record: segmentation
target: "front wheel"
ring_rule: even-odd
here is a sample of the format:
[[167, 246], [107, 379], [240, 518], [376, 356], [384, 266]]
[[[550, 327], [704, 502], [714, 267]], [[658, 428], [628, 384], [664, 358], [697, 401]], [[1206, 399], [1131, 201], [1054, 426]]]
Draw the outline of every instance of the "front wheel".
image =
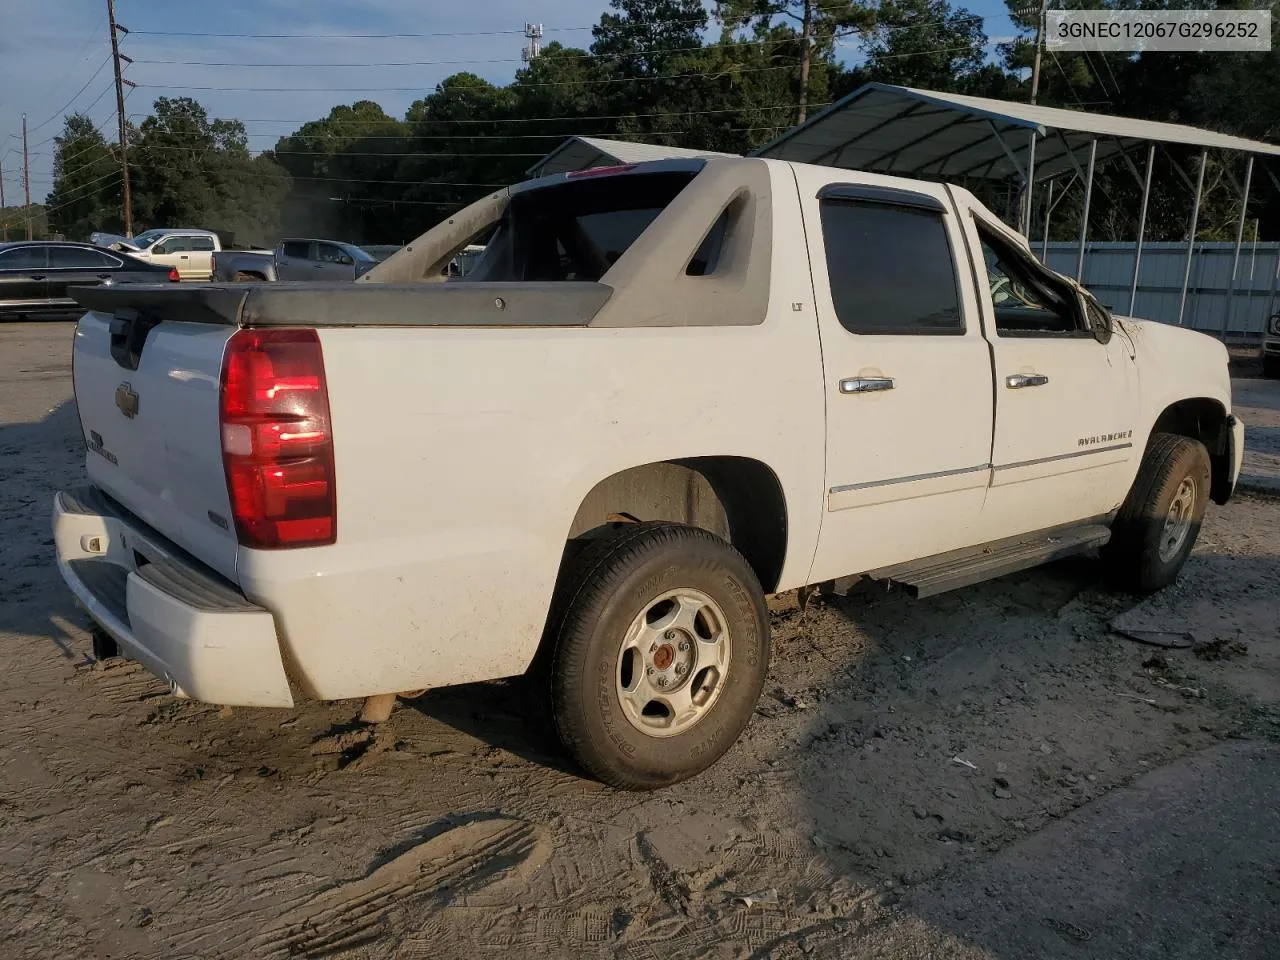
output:
[[588, 773], [608, 784], [625, 789], [653, 789], [687, 779], [711, 766], [733, 745], [751, 717], [764, 681], [770, 650], [768, 614], [757, 578], [743, 557], [723, 540], [701, 529], [669, 523], [641, 523], [607, 539], [591, 543], [574, 561], [574, 574], [564, 578], [551, 629], [550, 693], [553, 719], [561, 742]]
[[1206, 448], [1198, 441], [1172, 434], [1156, 434], [1150, 442], [1133, 485], [1112, 526], [1112, 539], [1103, 552], [1114, 577], [1124, 586], [1145, 593], [1156, 591], [1174, 582], [1193, 548], [1205, 514], [1211, 484], [1210, 461]]

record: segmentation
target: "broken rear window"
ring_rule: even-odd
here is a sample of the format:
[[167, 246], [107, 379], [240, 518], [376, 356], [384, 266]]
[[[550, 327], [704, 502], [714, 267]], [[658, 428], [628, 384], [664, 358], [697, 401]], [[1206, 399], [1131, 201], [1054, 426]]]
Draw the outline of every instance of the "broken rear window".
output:
[[696, 175], [691, 172], [665, 172], [584, 178], [515, 194], [476, 267], [455, 282], [598, 281]]

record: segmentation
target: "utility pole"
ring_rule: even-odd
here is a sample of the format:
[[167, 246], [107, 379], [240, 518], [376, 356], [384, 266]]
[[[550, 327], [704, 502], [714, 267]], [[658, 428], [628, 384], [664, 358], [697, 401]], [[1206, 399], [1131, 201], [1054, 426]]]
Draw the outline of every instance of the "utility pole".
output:
[[809, 80], [812, 54], [811, 41], [813, 30], [813, 10], [814, 0], [803, 0], [801, 43], [800, 82], [797, 124], [803, 124], [807, 117]]
[[3, 210], [6, 206], [4, 198], [4, 185], [3, 172], [2, 159], [0, 159], [0, 210]]
[[1038, 12], [1034, 56], [1031, 81], [1030, 104], [1035, 105], [1037, 97], [1040, 79], [1045, 25], [1048, 0], [1041, 0]]
[[28, 151], [27, 121], [25, 112], [22, 116], [23, 138], [23, 163], [24, 173], [23, 177], [25, 197], [24, 213], [26, 220], [26, 239], [29, 241], [33, 239], [30, 211], [30, 185]]
[[124, 109], [124, 98], [123, 87], [127, 84], [132, 87], [132, 83], [122, 78], [121, 69], [121, 60], [132, 63], [132, 59], [121, 54], [119, 50], [119, 33], [128, 33], [128, 29], [117, 24], [114, 11], [114, 0], [107, 0], [108, 17], [110, 30], [118, 113], [119, 143], [123, 191], [123, 211], [124, 233], [127, 238], [133, 238], [130, 183], [127, 150], [126, 117]]

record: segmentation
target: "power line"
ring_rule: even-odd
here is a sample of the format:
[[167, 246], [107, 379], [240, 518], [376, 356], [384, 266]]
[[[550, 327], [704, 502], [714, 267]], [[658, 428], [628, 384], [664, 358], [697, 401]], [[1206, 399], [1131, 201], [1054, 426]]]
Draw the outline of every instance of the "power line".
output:
[[[479, 31], [448, 31], [405, 33], [291, 33], [269, 34], [137, 30], [132, 33], [139, 36], [200, 37], [227, 39], [264, 39], [331, 40], [376, 39], [420, 39], [499, 36], [524, 36], [524, 27], [518, 29]], [[646, 25], [697, 26], [715, 22], [726, 23], [712, 15], [697, 17], [645, 21]], [[587, 32], [596, 30], [602, 23], [587, 25], [559, 26], [546, 27], [545, 32]], [[848, 10], [848, 4], [816, 4], [809, 8], [815, 12]], [[1012, 19], [1006, 14], [994, 14], [989, 17], [974, 15], [970, 19]], [[744, 19], [751, 20], [758, 19], [753, 16]], [[946, 22], [945, 17], [936, 22]]]
[[[692, 73], [666, 74], [640, 77], [596, 78], [584, 80], [547, 81], [520, 83], [520, 87], [573, 86], [587, 84], [599, 84], [653, 82], [666, 80], [721, 79], [746, 73], [792, 71], [795, 65], [785, 64], [765, 67], [730, 68], [710, 73]], [[278, 93], [321, 92], [338, 93], [423, 92], [422, 85], [389, 87], [236, 87], [153, 84], [138, 84], [138, 88], [191, 91]]]
[[93, 82], [112, 59], [109, 55], [99, 66], [93, 74], [77, 92], [60, 108], [39, 124], [31, 128], [32, 132], [40, 129], [64, 114], [65, 112]]
[[[524, 63], [521, 57], [435, 60], [387, 61], [356, 63], [336, 63], [329, 61], [293, 62], [201, 61], [162, 59], [138, 59], [134, 62], [139, 65], [274, 68], [394, 68], [428, 66], [453, 66]], [[699, 52], [717, 49], [719, 44], [666, 48], [649, 48], [632, 53], [606, 54], [561, 51], [550, 55], [543, 51], [539, 59], [565, 62], [626, 60], [634, 57]], [[896, 25], [884, 25], [876, 28], [877, 32], [892, 33], [984, 21], [996, 18], [974, 15], [950, 21], [943, 19]], [[785, 46], [800, 43], [800, 37], [787, 37], [756, 40], [734, 40], [722, 47], [725, 51], [754, 46]]]
[[[316, 123], [336, 125], [389, 123], [394, 124], [470, 125], [479, 124], [492, 125], [526, 123], [575, 122], [602, 120], [659, 118], [735, 114], [769, 110], [776, 111], [793, 111], [795, 106], [783, 104], [695, 110], [603, 115], [599, 114], [565, 115], [546, 117], [514, 117], [487, 119], [457, 118], [441, 119], [428, 118], [420, 120], [400, 121], [390, 117], [376, 120], [327, 120], [323, 118], [294, 119], [276, 118], [239, 118], [238, 122], [245, 124], [249, 123], [302, 124]], [[521, 134], [508, 136], [529, 137], [563, 137], [581, 134], [568, 133], [564, 134]], [[471, 138], [482, 138], [483, 134], [465, 134]], [[810, 106], [821, 107], [830, 103], [823, 103]]]
[[[47, 215], [51, 212], [62, 209], [72, 204], [85, 199], [95, 191], [90, 192], [64, 200], [56, 204], [51, 205], [37, 204], [45, 215], [47, 225]], [[80, 191], [99, 182], [100, 180], [119, 175], [119, 171], [115, 170], [105, 176], [73, 188], [73, 192]], [[14, 225], [21, 221], [21, 216], [19, 218], [0, 225], [0, 229], [5, 229]], [[99, 191], [104, 188], [98, 187]]]

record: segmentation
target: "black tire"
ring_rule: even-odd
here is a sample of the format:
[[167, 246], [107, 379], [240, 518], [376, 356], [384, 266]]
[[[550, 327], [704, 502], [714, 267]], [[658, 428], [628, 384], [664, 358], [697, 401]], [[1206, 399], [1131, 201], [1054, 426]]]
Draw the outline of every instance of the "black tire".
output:
[[1273, 379], [1280, 379], [1280, 356], [1263, 356], [1262, 363], [1262, 372], [1264, 378]]
[[[1154, 592], [1174, 582], [1195, 544], [1207, 505], [1211, 482], [1211, 470], [1208, 452], [1201, 442], [1173, 434], [1155, 434], [1149, 443], [1133, 485], [1112, 526], [1112, 539], [1102, 553], [1113, 577], [1122, 586], [1140, 593]], [[1185, 534], [1177, 544], [1167, 542], [1166, 527], [1175, 498], [1184, 503], [1189, 496], [1188, 526]], [[1187, 481], [1194, 486], [1188, 495], [1183, 485]]]
[[[734, 744], [752, 716], [764, 681], [770, 653], [769, 619], [761, 587], [751, 567], [731, 545], [702, 529], [670, 523], [642, 523], [627, 526], [610, 538], [590, 542], [572, 560], [561, 579], [548, 628], [544, 682], [549, 684], [551, 715], [560, 742], [588, 774], [614, 787], [635, 790], [655, 789], [692, 777], [715, 763]], [[637, 651], [623, 652], [623, 640], [648, 611], [660, 610], [661, 597], [676, 589], [696, 592], [712, 601], [711, 611], [722, 615], [730, 652], [722, 673], [701, 664], [697, 638], [691, 638], [692, 653], [675, 655], [692, 659], [685, 679], [674, 682], [701, 697], [709, 689], [698, 684], [700, 676], [714, 694], [688, 729], [659, 736], [641, 729], [636, 723], [664, 723], [662, 716], [630, 718], [617, 685], [633, 670], [645, 669]], [[668, 659], [663, 668], [667, 673], [678, 668]]]

